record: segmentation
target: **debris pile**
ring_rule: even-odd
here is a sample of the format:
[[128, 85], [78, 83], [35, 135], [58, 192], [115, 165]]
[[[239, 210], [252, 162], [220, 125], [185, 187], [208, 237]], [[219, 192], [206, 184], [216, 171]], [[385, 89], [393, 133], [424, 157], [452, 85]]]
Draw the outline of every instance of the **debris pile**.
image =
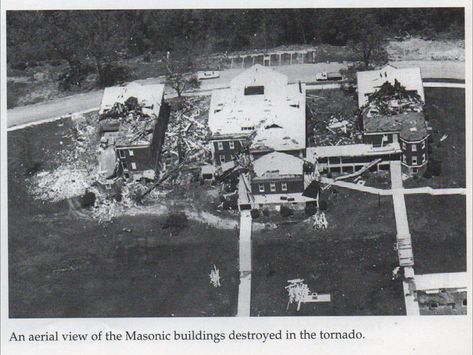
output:
[[[198, 167], [205, 161], [211, 158], [211, 152], [208, 143], [208, 138], [210, 134], [207, 123], [209, 103], [209, 99], [205, 97], [188, 97], [180, 103], [183, 107], [179, 110], [174, 110], [171, 114], [163, 146], [164, 161], [163, 162], [163, 174], [178, 162], [187, 161], [186, 168]], [[180, 176], [169, 181], [177, 184], [181, 182]]]
[[396, 79], [394, 85], [386, 81], [375, 93], [370, 96], [367, 106], [367, 117], [370, 117], [374, 115], [384, 115], [388, 116], [395, 115], [407, 112], [422, 112], [424, 103], [421, 98], [417, 93], [409, 92]]
[[324, 212], [321, 211], [317, 211], [314, 215], [309, 218], [309, 223], [313, 225], [313, 229], [319, 230], [323, 230], [328, 228], [328, 223]]
[[209, 275], [210, 279], [210, 284], [214, 287], [221, 287], [220, 279], [219, 270], [214, 264], [212, 269], [211, 270]]

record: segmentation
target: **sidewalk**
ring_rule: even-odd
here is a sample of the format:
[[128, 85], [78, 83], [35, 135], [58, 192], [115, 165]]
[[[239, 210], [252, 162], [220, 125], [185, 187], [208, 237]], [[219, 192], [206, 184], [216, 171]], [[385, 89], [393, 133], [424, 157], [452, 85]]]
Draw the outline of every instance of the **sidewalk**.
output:
[[251, 271], [252, 267], [251, 262], [251, 236], [252, 220], [250, 212], [251, 211], [245, 210], [241, 211], [240, 222], [239, 247], [239, 256], [240, 264], [239, 268], [240, 272], [240, 280], [238, 296], [238, 306], [237, 317], [250, 317], [251, 293]]

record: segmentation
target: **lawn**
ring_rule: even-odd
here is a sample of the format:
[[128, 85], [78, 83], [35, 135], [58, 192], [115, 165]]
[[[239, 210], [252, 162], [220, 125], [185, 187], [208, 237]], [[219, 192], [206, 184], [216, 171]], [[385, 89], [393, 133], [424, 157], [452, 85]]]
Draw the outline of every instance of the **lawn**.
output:
[[[361, 315], [401, 315], [405, 313], [401, 282], [391, 280], [393, 268], [397, 265], [397, 255], [393, 248], [396, 231], [391, 197], [382, 196], [378, 202], [378, 196], [338, 188], [336, 193], [330, 192], [324, 198], [329, 200], [329, 208], [326, 213], [329, 226], [326, 231], [315, 231], [307, 223], [282, 224], [275, 230], [253, 233], [252, 316], [277, 316], [300, 315], [306, 316]], [[294, 304], [286, 311], [288, 296], [285, 288], [289, 279], [304, 278], [311, 290], [321, 293], [331, 293], [332, 303], [312, 303], [302, 305], [301, 312], [296, 312]]]
[[[435, 188], [446, 187], [466, 187], [465, 126], [465, 90], [457, 88], [425, 88], [426, 103], [425, 112], [432, 130], [433, 143], [431, 144], [432, 150], [431, 158], [441, 161], [442, 171], [440, 176], [427, 179], [423, 178], [405, 181], [405, 187], [425, 186], [427, 185]], [[443, 142], [439, 143], [440, 138], [446, 133], [447, 137]]]
[[[62, 150], [72, 149], [73, 141], [70, 133], [72, 125], [70, 120], [63, 120], [8, 133], [9, 272], [9, 317], [97, 317], [166, 316], [232, 316], [236, 314], [238, 283], [238, 239], [236, 231], [213, 228], [205, 224], [189, 220], [182, 229], [165, 228], [167, 215], [141, 215], [116, 218], [109, 222], [99, 223], [95, 220], [86, 220], [75, 217], [66, 201], [51, 203], [34, 200], [28, 193], [26, 183], [28, 176], [39, 170], [50, 170], [61, 164]], [[219, 270], [222, 280], [220, 289], [210, 286], [209, 274], [214, 263]]]
[[413, 195], [405, 197], [413, 248], [416, 273], [421, 274], [427, 273], [454, 272], [466, 271], [466, 201], [465, 196], [457, 195], [434, 196], [428, 195]]

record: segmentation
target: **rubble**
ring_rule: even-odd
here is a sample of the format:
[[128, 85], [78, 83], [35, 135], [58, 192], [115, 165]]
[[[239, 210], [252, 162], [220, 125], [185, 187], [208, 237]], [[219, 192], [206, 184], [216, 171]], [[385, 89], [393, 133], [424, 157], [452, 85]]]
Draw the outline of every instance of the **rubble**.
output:
[[209, 275], [210, 279], [210, 283], [213, 287], [218, 288], [216, 287], [221, 287], [220, 277], [219, 273], [219, 269], [214, 264], [212, 269], [211, 270]]

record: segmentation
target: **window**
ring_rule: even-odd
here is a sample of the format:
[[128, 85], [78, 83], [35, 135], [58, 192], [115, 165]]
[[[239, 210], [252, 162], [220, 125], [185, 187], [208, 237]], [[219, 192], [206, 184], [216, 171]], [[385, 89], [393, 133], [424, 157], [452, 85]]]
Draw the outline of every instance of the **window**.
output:
[[230, 141], [229, 144], [229, 148], [233, 150], [234, 148], [235, 150], [235, 145], [234, 141]]
[[127, 179], [131, 178], [130, 177], [129, 173], [124, 173], [124, 177]]
[[411, 146], [411, 150], [412, 152], [416, 152], [417, 150], [417, 145], [416, 144], [412, 144]]
[[406, 143], [404, 142], [402, 142], [402, 149], [405, 150], [406, 150]]
[[287, 183], [281, 183], [281, 187], [282, 191], [287, 191]]
[[270, 190], [271, 192], [275, 192], [276, 190], [276, 184], [274, 183], [270, 183]]
[[421, 163], [424, 163], [426, 160], [426, 155], [424, 152], [422, 155], [422, 159]]
[[413, 156], [412, 159], [412, 165], [417, 165], [417, 156]]
[[225, 162], [225, 155], [220, 155], [220, 162]]
[[234, 155], [232, 154], [230, 154], [230, 160], [233, 160], [234, 159]]
[[126, 156], [124, 150], [118, 150], [119, 156], [121, 158], [126, 158]]
[[412, 171], [415, 175], [416, 174], [418, 173], [418, 169], [417, 168], [413, 168]]
[[134, 151], [132, 150], [128, 150], [129, 156], [134, 156]]
[[264, 184], [259, 184], [259, 192], [265, 192], [265, 188]]
[[426, 141], [425, 139], [422, 143], [421, 149], [425, 149], [426, 147]]
[[402, 156], [402, 162], [406, 162], [407, 160], [406, 156], [404, 153]]
[[244, 88], [244, 95], [264, 95], [264, 86], [249, 86]]
[[122, 166], [124, 170], [128, 170], [128, 166], [126, 162], [122, 162]]
[[219, 150], [223, 150], [223, 142], [219, 142], [217, 143], [218, 149]]
[[131, 163], [131, 168], [132, 170], [136, 170], [136, 163], [134, 162]]

